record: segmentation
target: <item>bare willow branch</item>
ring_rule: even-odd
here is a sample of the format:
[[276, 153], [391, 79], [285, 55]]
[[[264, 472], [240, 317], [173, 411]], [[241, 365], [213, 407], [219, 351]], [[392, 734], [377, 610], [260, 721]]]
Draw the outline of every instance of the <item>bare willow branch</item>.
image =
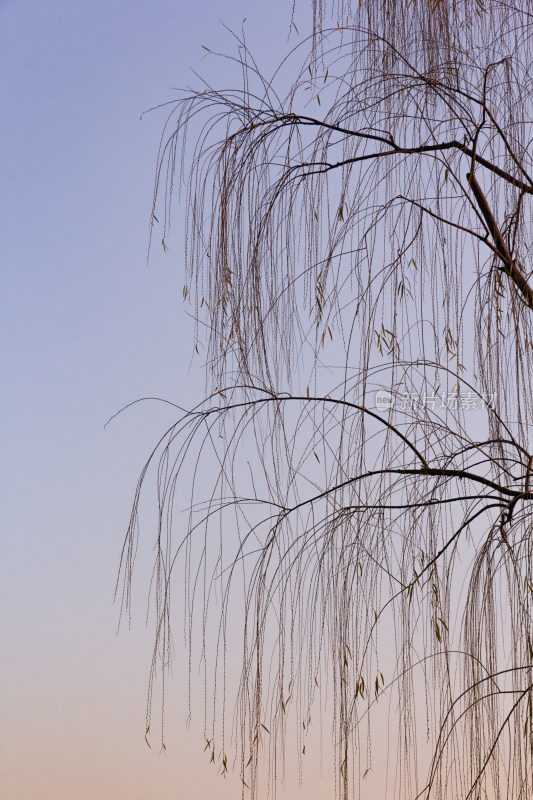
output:
[[[313, 714], [330, 728], [336, 797], [466, 800], [477, 796], [523, 800], [533, 795], [533, 283], [533, 7], [530, 0], [350, 3], [313, 0], [313, 32], [301, 38], [293, 11], [295, 44], [271, 77], [259, 68], [241, 34], [227, 63], [237, 69], [234, 85], [222, 90], [204, 81], [172, 102], [160, 145], [150, 231], [166, 247], [175, 189], [184, 201], [186, 265], [183, 296], [195, 321], [195, 351], [203, 354], [211, 393], [205, 402], [180, 417], [159, 440], [139, 478], [121, 562], [122, 614], [131, 616], [131, 583], [139, 539], [140, 503], [151, 475], [156, 481], [155, 557], [151, 593], [155, 639], [147, 706], [146, 738], [149, 742], [155, 688], [162, 687], [172, 663], [171, 586], [181, 568], [183, 643], [191, 676], [200, 664], [204, 675], [206, 752], [222, 773], [238, 769], [246, 797], [275, 796], [287, 762], [303, 768]], [[227, 669], [228, 653], [241, 672]]]

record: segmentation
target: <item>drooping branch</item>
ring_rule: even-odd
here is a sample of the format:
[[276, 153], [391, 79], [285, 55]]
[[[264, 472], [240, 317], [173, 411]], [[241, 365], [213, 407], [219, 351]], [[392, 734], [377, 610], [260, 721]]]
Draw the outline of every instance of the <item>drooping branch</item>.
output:
[[[227, 715], [226, 650], [235, 627], [242, 664], [235, 717], [243, 784], [258, 798], [261, 731], [267, 728], [271, 786], [275, 786], [288, 723], [295, 721], [299, 759], [320, 685], [326, 685], [336, 756], [338, 796], [347, 799], [360, 771], [370, 786], [369, 742], [376, 748], [374, 711], [384, 693], [397, 711], [389, 726], [398, 765], [393, 797], [463, 800], [471, 786], [498, 797], [500, 786], [533, 788], [531, 713], [524, 702], [510, 710], [506, 701], [532, 685], [533, 567], [531, 457], [533, 334], [532, 291], [525, 266], [533, 251], [531, 219], [533, 34], [519, 8], [490, 4], [494, 18], [460, 0], [399, 5], [388, 2], [346, 6], [352, 24], [314, 31], [313, 41], [298, 46], [272, 79], [264, 78], [240, 37], [238, 88], [218, 90], [205, 83], [176, 103], [177, 123], [161, 146], [154, 203], [163, 198], [163, 243], [166, 237], [176, 170], [186, 186], [188, 268], [183, 296], [194, 305], [198, 351], [207, 344], [206, 367], [216, 390], [208, 402], [171, 427], [150, 458], [158, 482], [155, 586], [156, 643], [150, 678], [149, 712], [161, 644], [163, 672], [170, 656], [170, 580], [183, 556], [187, 646], [191, 665], [200, 628], [199, 657], [206, 668], [206, 738], [211, 759], [228, 769], [223, 718]], [[140, 479], [123, 554], [126, 608], [136, 548], [138, 503], [148, 464]], [[179, 493], [191, 491], [180, 542], [173, 544]], [[392, 403], [380, 410], [375, 393], [383, 389]], [[431, 751], [421, 778], [427, 727]], [[416, 720], [427, 720], [421, 737]]]

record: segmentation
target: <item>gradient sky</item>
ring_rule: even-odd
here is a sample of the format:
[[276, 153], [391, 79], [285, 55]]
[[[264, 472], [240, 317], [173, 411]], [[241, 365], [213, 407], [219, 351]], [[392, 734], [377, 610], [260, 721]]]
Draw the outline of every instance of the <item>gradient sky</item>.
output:
[[[238, 776], [221, 779], [202, 753], [202, 713], [186, 732], [185, 673], [178, 668], [167, 703], [167, 755], [159, 755], [144, 744], [144, 713], [153, 634], [143, 628], [147, 586], [139, 580], [133, 631], [116, 634], [118, 608], [112, 602], [118, 560], [139, 469], [164, 424], [174, 420], [168, 409], [149, 404], [131, 409], [104, 430], [106, 420], [127, 402], [152, 394], [192, 406], [203, 393], [201, 366], [190, 368], [190, 326], [182, 306], [183, 264], [181, 243], [175, 234], [166, 255], [156, 251], [146, 266], [147, 237], [155, 159], [164, 113], [156, 112], [139, 119], [145, 109], [173, 98], [173, 88], [193, 81], [191, 69], [210, 70], [203, 45], [228, 51], [233, 46], [219, 19], [238, 29], [244, 16], [253, 50], [272, 65], [285, 50], [291, 4], [278, 0], [268, 3], [154, 0], [150, 3], [119, 0], [0, 0], [2, 111], [2, 295], [4, 299], [1, 358], [3, 412], [0, 420], [3, 520], [1, 581], [2, 691], [0, 795], [7, 800], [60, 800], [241, 797]], [[327, 796], [316, 757], [312, 786], [288, 791], [286, 796]]]

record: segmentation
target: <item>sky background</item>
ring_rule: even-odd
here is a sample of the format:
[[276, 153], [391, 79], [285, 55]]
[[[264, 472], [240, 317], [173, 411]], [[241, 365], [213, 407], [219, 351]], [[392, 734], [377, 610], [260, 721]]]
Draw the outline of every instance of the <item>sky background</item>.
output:
[[[191, 365], [191, 326], [182, 305], [183, 263], [180, 235], [171, 236], [166, 256], [156, 248], [147, 267], [148, 229], [156, 154], [165, 112], [140, 116], [144, 110], [175, 97], [172, 89], [193, 82], [191, 67], [209, 75], [209, 57], [201, 46], [230, 51], [233, 45], [220, 20], [238, 30], [244, 16], [250, 43], [262, 62], [271, 65], [285, 52], [291, 4], [278, 0], [266, 3], [153, 0], [149, 2], [0, 0], [2, 125], [1, 159], [2, 291], [1, 371], [3, 410], [0, 420], [3, 519], [1, 573], [1, 690], [0, 795], [7, 800], [58, 800], [241, 797], [238, 774], [222, 780], [203, 752], [201, 712], [186, 731], [185, 671], [178, 664], [167, 702], [166, 756], [144, 743], [144, 712], [153, 633], [143, 627], [149, 558], [136, 585], [134, 628], [116, 635], [119, 608], [113, 605], [114, 581], [138, 473], [161, 430], [175, 418], [169, 409], [151, 403], [135, 406], [104, 429], [105, 422], [122, 406], [143, 396], [161, 396], [191, 407], [201, 398], [204, 386], [200, 362]], [[286, 796], [324, 797], [326, 782], [319, 777], [320, 758], [314, 757], [310, 780], [298, 791], [293, 783]], [[297, 22], [304, 29], [309, 4], [303, 4]]]

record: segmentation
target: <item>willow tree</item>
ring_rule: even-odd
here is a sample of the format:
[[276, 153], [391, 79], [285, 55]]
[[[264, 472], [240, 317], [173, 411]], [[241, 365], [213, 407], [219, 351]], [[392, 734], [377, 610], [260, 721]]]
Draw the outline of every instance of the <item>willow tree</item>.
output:
[[[293, 24], [294, 45], [272, 77], [264, 76], [242, 38], [230, 60], [239, 68], [237, 84], [226, 90], [203, 83], [172, 102], [159, 154], [151, 228], [166, 248], [174, 186], [183, 186], [186, 221], [185, 297], [196, 320], [194, 348], [205, 355], [210, 396], [165, 432], [141, 474], [123, 554], [124, 602], [129, 604], [140, 492], [148, 469], [157, 471], [159, 508], [155, 563], [156, 633], [147, 718], [149, 733], [153, 682], [168, 669], [171, 653], [171, 578], [184, 575], [185, 631], [192, 671], [202, 662], [207, 686], [206, 746], [221, 769], [240, 768], [244, 794], [261, 795], [261, 776], [273, 792], [282, 773], [285, 748], [294, 744], [303, 763], [310, 717], [320, 715], [332, 726], [337, 796], [416, 798], [533, 797], [532, 349], [533, 345], [532, 199], [533, 193], [533, 5], [529, 2], [414, 1], [408, 5], [390, 2], [327, 6], [315, 3], [312, 35], [305, 40]], [[176, 542], [176, 494], [191, 491], [188, 522]], [[379, 784], [385, 750], [384, 725], [388, 731], [388, 784]], [[227, 677], [227, 659], [242, 665], [238, 687]]]

